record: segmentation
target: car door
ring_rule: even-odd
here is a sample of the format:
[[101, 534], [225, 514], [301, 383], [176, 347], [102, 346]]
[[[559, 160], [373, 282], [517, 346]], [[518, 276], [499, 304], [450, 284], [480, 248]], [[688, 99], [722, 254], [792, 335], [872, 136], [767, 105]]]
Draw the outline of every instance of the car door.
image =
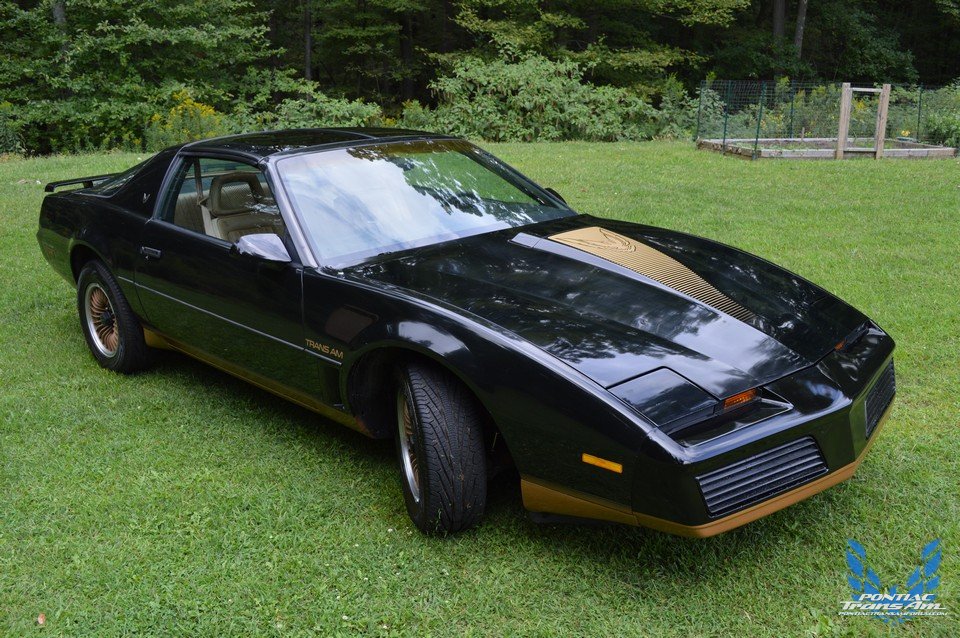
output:
[[315, 361], [305, 352], [301, 308], [303, 269], [289, 240], [284, 240], [293, 261], [280, 264], [237, 253], [234, 242], [244, 234], [271, 232], [286, 237], [285, 224], [263, 173], [254, 167], [230, 158], [182, 156], [166, 183], [166, 189], [154, 215], [144, 227], [135, 277], [138, 292], [147, 320], [163, 336], [174, 341], [177, 346], [218, 366], [272, 389], [271, 383], [309, 392], [316, 389], [318, 374]]

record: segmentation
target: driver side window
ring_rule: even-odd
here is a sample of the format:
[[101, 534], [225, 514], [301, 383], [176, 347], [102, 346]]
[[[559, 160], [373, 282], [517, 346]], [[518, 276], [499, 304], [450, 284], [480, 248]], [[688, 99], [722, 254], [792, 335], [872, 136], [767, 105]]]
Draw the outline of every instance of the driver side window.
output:
[[173, 186], [173, 195], [167, 203], [164, 220], [192, 231], [234, 243], [242, 236], [257, 233], [273, 233], [283, 237], [285, 229], [281, 215], [263, 173], [254, 167], [237, 161], [201, 157], [186, 159], [182, 165]]

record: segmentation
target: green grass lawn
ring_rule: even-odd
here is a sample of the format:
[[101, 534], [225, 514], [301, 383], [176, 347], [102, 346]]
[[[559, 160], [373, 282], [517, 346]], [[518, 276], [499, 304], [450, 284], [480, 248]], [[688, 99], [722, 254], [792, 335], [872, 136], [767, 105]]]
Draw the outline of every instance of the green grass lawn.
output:
[[[0, 634], [11, 635], [436, 635], [671, 635], [675, 636], [960, 635], [960, 168], [957, 161], [750, 162], [699, 151], [681, 143], [492, 145], [490, 149], [545, 185], [556, 187], [579, 211], [664, 226], [721, 240], [778, 262], [835, 292], [871, 316], [898, 340], [898, 400], [882, 435], [853, 480], [749, 526], [708, 540], [689, 540], [629, 527], [536, 526], [525, 518], [516, 484], [497, 482], [483, 526], [453, 538], [427, 538], [415, 532], [405, 513], [390, 444], [369, 440], [212, 369], [171, 352], [148, 373], [126, 378], [99, 369], [87, 351], [77, 321], [73, 292], [43, 261], [34, 238], [43, 182], [123, 169], [139, 159], [131, 153], [0, 162]], [[903, 583], [918, 562], [921, 545], [936, 536], [944, 540], [941, 598], [952, 610], [951, 617], [919, 619], [890, 632], [878, 619], [837, 617], [838, 602], [848, 596], [844, 550], [847, 537], [859, 539], [884, 584]]]

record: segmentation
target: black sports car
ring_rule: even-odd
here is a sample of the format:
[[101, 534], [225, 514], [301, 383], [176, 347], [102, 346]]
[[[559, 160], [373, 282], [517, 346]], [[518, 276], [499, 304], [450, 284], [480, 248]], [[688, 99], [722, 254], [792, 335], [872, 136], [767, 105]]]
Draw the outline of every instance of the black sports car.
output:
[[892, 339], [863, 314], [805, 279], [734, 248], [678, 232], [577, 214], [555, 191], [542, 188], [487, 153], [460, 139], [412, 131], [377, 129], [309, 129], [237, 135], [171, 147], [124, 173], [49, 183], [40, 216], [39, 245], [50, 264], [76, 288], [81, 327], [93, 355], [102, 366], [122, 373], [141, 370], [154, 347], [179, 350], [375, 438], [395, 438], [405, 499], [412, 520], [423, 531], [456, 531], [477, 523], [484, 510], [488, 476], [512, 465], [520, 474], [524, 506], [544, 519], [560, 516], [610, 520], [693, 536], [715, 535], [785, 507], [852, 476], [887, 413], [895, 392]]

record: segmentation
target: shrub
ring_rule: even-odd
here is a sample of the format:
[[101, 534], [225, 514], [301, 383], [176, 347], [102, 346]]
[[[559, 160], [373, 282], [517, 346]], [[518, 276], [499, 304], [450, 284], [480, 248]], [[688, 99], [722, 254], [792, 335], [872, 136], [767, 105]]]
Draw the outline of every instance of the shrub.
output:
[[931, 143], [954, 147], [960, 147], [960, 112], [953, 113], [940, 113], [932, 114], [926, 121], [926, 127], [925, 136]]
[[701, 106], [699, 98], [688, 95], [680, 82], [674, 78], [670, 78], [663, 87], [660, 104], [657, 110], [655, 137], [669, 139], [690, 138], [696, 133], [698, 113]]
[[246, 111], [241, 107], [236, 114], [234, 127], [239, 130], [253, 130], [320, 127], [331, 126], [359, 126], [379, 124], [383, 115], [379, 106], [358, 100], [350, 100], [330, 97], [320, 91], [315, 84], [302, 83], [298, 85], [297, 97], [283, 99], [275, 108], [268, 110]]
[[438, 106], [431, 111], [416, 103], [406, 103], [401, 124], [413, 128], [427, 128], [450, 134], [493, 141], [578, 140], [608, 141], [651, 138], [656, 129], [655, 110], [626, 88], [598, 87], [583, 81], [583, 69], [574, 61], [553, 61], [539, 55], [528, 55], [517, 59], [502, 58], [486, 60], [473, 56], [465, 56], [454, 63], [451, 74], [436, 80], [430, 86], [440, 100]]
[[186, 89], [180, 89], [171, 94], [172, 105], [166, 113], [152, 115], [146, 125], [144, 133], [144, 144], [147, 151], [156, 151], [177, 144], [216, 136], [229, 132], [223, 116], [212, 107], [195, 100]]
[[437, 128], [437, 121], [432, 110], [424, 106], [416, 100], [411, 100], [403, 103], [402, 108], [402, 113], [398, 123], [401, 127], [412, 129], [429, 131]]
[[93, 152], [111, 149], [124, 148], [140, 150], [143, 123], [154, 109], [147, 103], [72, 97], [60, 100], [40, 100], [16, 106], [16, 120], [19, 124], [19, 132], [25, 152], [44, 154], [54, 152]]
[[923, 118], [921, 124], [922, 130], [918, 132], [924, 141], [956, 147], [960, 146], [960, 81], [953, 84], [934, 91], [924, 91], [922, 97], [922, 112]]
[[24, 149], [20, 135], [19, 124], [13, 117], [13, 106], [8, 102], [0, 102], [0, 155], [15, 153], [22, 153]]

